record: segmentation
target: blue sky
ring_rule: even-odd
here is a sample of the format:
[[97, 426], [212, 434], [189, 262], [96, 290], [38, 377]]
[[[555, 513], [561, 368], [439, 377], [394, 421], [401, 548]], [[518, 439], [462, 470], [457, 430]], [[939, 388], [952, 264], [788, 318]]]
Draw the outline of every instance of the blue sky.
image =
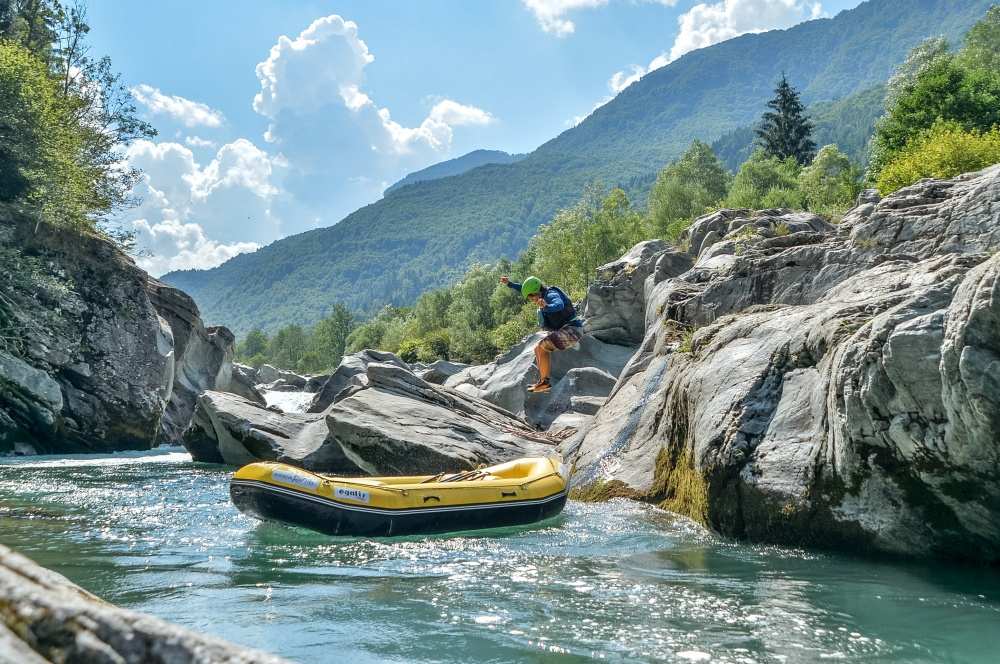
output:
[[483, 147], [525, 153], [573, 125], [634, 78], [690, 50], [747, 32], [787, 27], [815, 16], [829, 16], [859, 4], [859, 0], [570, 0], [500, 0], [235, 2], [226, 0], [124, 3], [111, 0], [90, 0], [88, 7], [94, 53], [109, 55], [136, 97], [142, 115], [158, 128], [159, 137], [130, 147], [128, 160], [146, 173], [137, 191], [144, 203], [121, 218], [153, 253], [141, 263], [155, 275], [173, 269], [213, 267], [239, 252], [251, 250], [286, 235], [335, 223], [354, 209], [378, 199], [385, 187], [412, 170]]

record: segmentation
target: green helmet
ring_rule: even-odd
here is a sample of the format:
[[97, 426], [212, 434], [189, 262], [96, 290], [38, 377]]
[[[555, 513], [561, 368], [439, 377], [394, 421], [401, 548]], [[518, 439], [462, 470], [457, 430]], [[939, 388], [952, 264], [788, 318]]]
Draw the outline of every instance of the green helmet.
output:
[[532, 295], [540, 293], [542, 287], [542, 283], [540, 279], [534, 276], [530, 276], [521, 284], [521, 293], [526, 298]]

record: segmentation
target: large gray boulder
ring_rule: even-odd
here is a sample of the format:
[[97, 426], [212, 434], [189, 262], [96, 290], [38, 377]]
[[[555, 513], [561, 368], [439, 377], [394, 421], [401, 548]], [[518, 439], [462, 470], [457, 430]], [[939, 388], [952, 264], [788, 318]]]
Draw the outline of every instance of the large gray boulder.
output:
[[508, 412], [482, 400], [425, 381], [397, 363], [368, 362], [363, 378], [321, 413], [284, 413], [259, 406], [229, 393], [207, 392], [200, 396], [194, 422], [184, 442], [195, 460], [240, 465], [259, 460], [275, 460], [318, 471], [352, 475], [433, 473], [497, 463], [522, 456], [551, 453], [555, 441]]
[[647, 304], [648, 329], [642, 345], [623, 371], [612, 394], [569, 454], [578, 469], [575, 481], [579, 496], [625, 495], [650, 500], [695, 517], [724, 534], [760, 540], [992, 561], [1000, 560], [1000, 397], [1000, 238], [1000, 166], [948, 181], [924, 181], [881, 200], [869, 196], [835, 228], [774, 211], [756, 215], [741, 211], [715, 213], [716, 220], [757, 219], [752, 228], [781, 227], [780, 233], [738, 231], [739, 249], [730, 252], [725, 235], [703, 220], [692, 227], [703, 238], [699, 261], [691, 271], [655, 286]]
[[279, 461], [312, 470], [345, 474], [358, 474], [358, 467], [345, 456], [338, 445], [330, 437], [323, 414], [287, 413], [266, 407], [230, 393], [208, 391], [200, 394], [192, 425], [183, 442], [195, 461], [218, 463], [240, 466], [257, 461]]
[[169, 327], [173, 341], [171, 373], [173, 377], [171, 389], [162, 418], [158, 438], [160, 442], [178, 443], [190, 423], [198, 394], [208, 389], [229, 390], [233, 379], [234, 335], [225, 327], [205, 327], [200, 318], [199, 311], [192, 298], [182, 291], [148, 277], [146, 288], [151, 303]]
[[304, 390], [309, 379], [291, 371], [280, 369], [268, 364], [263, 364], [257, 371], [257, 379], [260, 384], [270, 384], [281, 380], [283, 385], [287, 385], [300, 390]]
[[311, 413], [322, 413], [337, 400], [346, 396], [353, 390], [360, 389], [368, 384], [367, 368], [370, 363], [387, 363], [408, 370], [406, 363], [392, 353], [370, 349], [366, 349], [356, 353], [345, 355], [337, 368], [324, 383], [322, 387], [315, 395], [307, 411]]
[[367, 369], [368, 386], [335, 403], [326, 414], [331, 435], [351, 460], [370, 474], [421, 474], [473, 468], [481, 464], [489, 465], [524, 456], [544, 455], [552, 452], [553, 441], [510, 413], [487, 402], [460, 392], [428, 383], [407, 370], [391, 364], [371, 363]]
[[0, 216], [0, 252], [4, 265], [0, 291], [0, 453], [23, 448], [43, 452], [148, 449], [158, 442], [177, 440], [191, 418], [196, 391], [225, 383], [229, 376], [233, 336], [224, 328], [205, 328], [191, 299], [151, 278], [110, 242], [95, 235], [80, 234], [25, 219]]
[[263, 395], [257, 387], [258, 382], [256, 369], [250, 366], [244, 365], [239, 363], [233, 362], [231, 375], [225, 390], [261, 405], [265, 405], [266, 401]]
[[116, 607], [87, 592], [61, 575], [41, 567], [0, 544], [0, 630], [0, 662], [7, 664], [45, 664], [71, 662], [134, 664], [279, 664], [287, 661], [266, 653], [245, 648], [168, 623], [152, 616]]
[[551, 356], [551, 377], [553, 384], [553, 392], [539, 394], [528, 392], [527, 387], [537, 381], [539, 376], [535, 361], [534, 348], [546, 333], [538, 332], [526, 338], [492, 363], [470, 367], [447, 379], [445, 385], [494, 404], [525, 419], [534, 425], [545, 428], [554, 418], [549, 407], [562, 379], [573, 369], [591, 367], [616, 378], [633, 353], [631, 348], [603, 342], [586, 333], [578, 345], [568, 350], [553, 352]]

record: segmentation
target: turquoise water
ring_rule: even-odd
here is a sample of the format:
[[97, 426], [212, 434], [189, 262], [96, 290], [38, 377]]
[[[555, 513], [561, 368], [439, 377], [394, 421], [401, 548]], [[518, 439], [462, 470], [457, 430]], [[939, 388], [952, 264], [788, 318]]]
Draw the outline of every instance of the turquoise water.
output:
[[719, 539], [688, 521], [650, 507], [624, 501], [598, 505], [570, 503], [561, 518], [533, 527], [448, 536], [383, 540], [336, 539], [277, 525], [260, 524], [239, 514], [228, 501], [226, 468], [192, 463], [184, 452], [176, 450], [116, 457], [26, 458], [0, 461], [0, 540], [113, 602], [298, 661], [403, 662], [572, 662], [576, 661], [791, 662], [835, 660], [853, 662], [996, 662], [1000, 648], [1000, 575], [997, 571], [941, 565], [876, 562], [775, 547], [741, 545]]

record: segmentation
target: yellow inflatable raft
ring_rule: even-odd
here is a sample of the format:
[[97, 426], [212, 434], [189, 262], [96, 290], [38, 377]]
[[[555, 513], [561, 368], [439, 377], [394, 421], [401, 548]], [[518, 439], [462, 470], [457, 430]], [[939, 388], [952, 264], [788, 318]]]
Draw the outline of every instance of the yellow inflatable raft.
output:
[[231, 500], [241, 512], [260, 519], [284, 522], [333, 535], [388, 536], [455, 531], [527, 524], [557, 515], [563, 510], [567, 494], [568, 472], [560, 460], [547, 458], [522, 458], [508, 463], [466, 472], [425, 476], [346, 478], [323, 475], [280, 463], [260, 462], [244, 466], [233, 475], [230, 487]]

